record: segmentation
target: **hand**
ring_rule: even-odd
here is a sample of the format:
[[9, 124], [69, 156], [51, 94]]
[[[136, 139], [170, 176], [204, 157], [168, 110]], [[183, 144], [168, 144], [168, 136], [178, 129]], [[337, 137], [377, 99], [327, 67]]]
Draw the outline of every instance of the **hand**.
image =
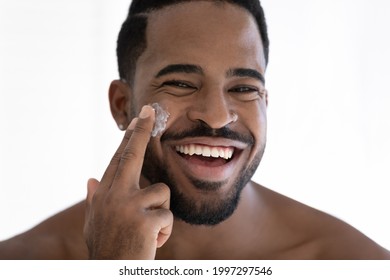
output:
[[155, 118], [155, 114], [153, 108], [149, 106], [144, 106], [138, 118], [133, 119], [126, 132], [123, 140], [99, 183], [95, 178], [88, 181], [88, 188], [86, 214], [86, 219], [84, 227], [84, 234], [89, 251], [89, 258], [94, 259], [155, 259], [156, 249], [162, 246], [168, 239], [172, 231], [173, 215], [169, 209], [170, 197], [170, 189], [164, 184], [160, 183], [141, 189], [139, 185], [145, 151], [150, 138]]

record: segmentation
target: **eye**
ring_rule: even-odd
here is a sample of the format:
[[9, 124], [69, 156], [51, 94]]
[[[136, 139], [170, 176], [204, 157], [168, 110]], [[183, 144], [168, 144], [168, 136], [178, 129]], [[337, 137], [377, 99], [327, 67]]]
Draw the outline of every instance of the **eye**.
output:
[[238, 100], [245, 102], [247, 101], [251, 101], [263, 99], [265, 96], [265, 90], [260, 84], [259, 86], [251, 84], [250, 85], [246, 84], [239, 84], [231, 87], [230, 87], [228, 91], [231, 95], [232, 96]]
[[260, 92], [258, 91], [260, 90], [254, 87], [246, 86], [237, 86], [229, 90], [230, 92], [237, 93], [255, 93], [253, 92], [257, 93]]
[[179, 97], [182, 97], [190, 95], [198, 90], [197, 86], [196, 86], [192, 83], [187, 81], [177, 80], [168, 80], [163, 82], [158, 86], [158, 88], [160, 93], [170, 94], [171, 95]]
[[170, 86], [185, 89], [195, 89], [195, 87], [186, 82], [175, 80], [170, 80], [172, 81], [167, 81], [162, 84], [162, 86]]

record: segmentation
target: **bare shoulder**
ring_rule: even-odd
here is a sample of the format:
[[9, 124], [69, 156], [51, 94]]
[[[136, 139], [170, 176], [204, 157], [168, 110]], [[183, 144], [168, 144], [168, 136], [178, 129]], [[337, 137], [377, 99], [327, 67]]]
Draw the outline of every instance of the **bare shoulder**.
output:
[[298, 259], [390, 259], [390, 252], [376, 243], [352, 226], [337, 218], [299, 202], [280, 194], [262, 186], [254, 184], [258, 191], [266, 208], [272, 216], [273, 223], [278, 232], [283, 232], [284, 236], [279, 238], [287, 241], [285, 248], [280, 250], [280, 254], [277, 258]]
[[0, 259], [83, 259], [87, 258], [87, 249], [84, 242], [83, 233], [84, 218], [85, 206], [85, 202], [81, 202], [49, 218], [30, 230], [7, 240], [0, 242]]

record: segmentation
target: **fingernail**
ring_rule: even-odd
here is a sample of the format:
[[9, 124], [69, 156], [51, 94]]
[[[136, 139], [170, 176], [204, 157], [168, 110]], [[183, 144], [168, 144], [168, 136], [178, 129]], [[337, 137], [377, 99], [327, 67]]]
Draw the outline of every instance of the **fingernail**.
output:
[[150, 106], [148, 105], [144, 105], [146, 106], [143, 106], [141, 111], [139, 115], [139, 118], [144, 119], [149, 117], [154, 113], [154, 109]]
[[137, 118], [133, 118], [128, 127], [128, 130], [133, 130], [135, 127], [137, 120]]

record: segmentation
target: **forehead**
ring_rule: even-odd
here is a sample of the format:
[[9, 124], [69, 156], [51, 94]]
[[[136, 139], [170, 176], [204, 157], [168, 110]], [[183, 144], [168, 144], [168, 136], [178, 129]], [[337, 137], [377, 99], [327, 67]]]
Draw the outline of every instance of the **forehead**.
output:
[[158, 64], [183, 63], [205, 64], [223, 59], [226, 63], [238, 65], [231, 65], [227, 67], [235, 67], [251, 66], [264, 73], [265, 69], [265, 59], [259, 31], [254, 17], [247, 11], [241, 7], [224, 2], [198, 1], [190, 1], [166, 7], [149, 15], [146, 36], [147, 48], [138, 60], [139, 64], [154, 65]]

